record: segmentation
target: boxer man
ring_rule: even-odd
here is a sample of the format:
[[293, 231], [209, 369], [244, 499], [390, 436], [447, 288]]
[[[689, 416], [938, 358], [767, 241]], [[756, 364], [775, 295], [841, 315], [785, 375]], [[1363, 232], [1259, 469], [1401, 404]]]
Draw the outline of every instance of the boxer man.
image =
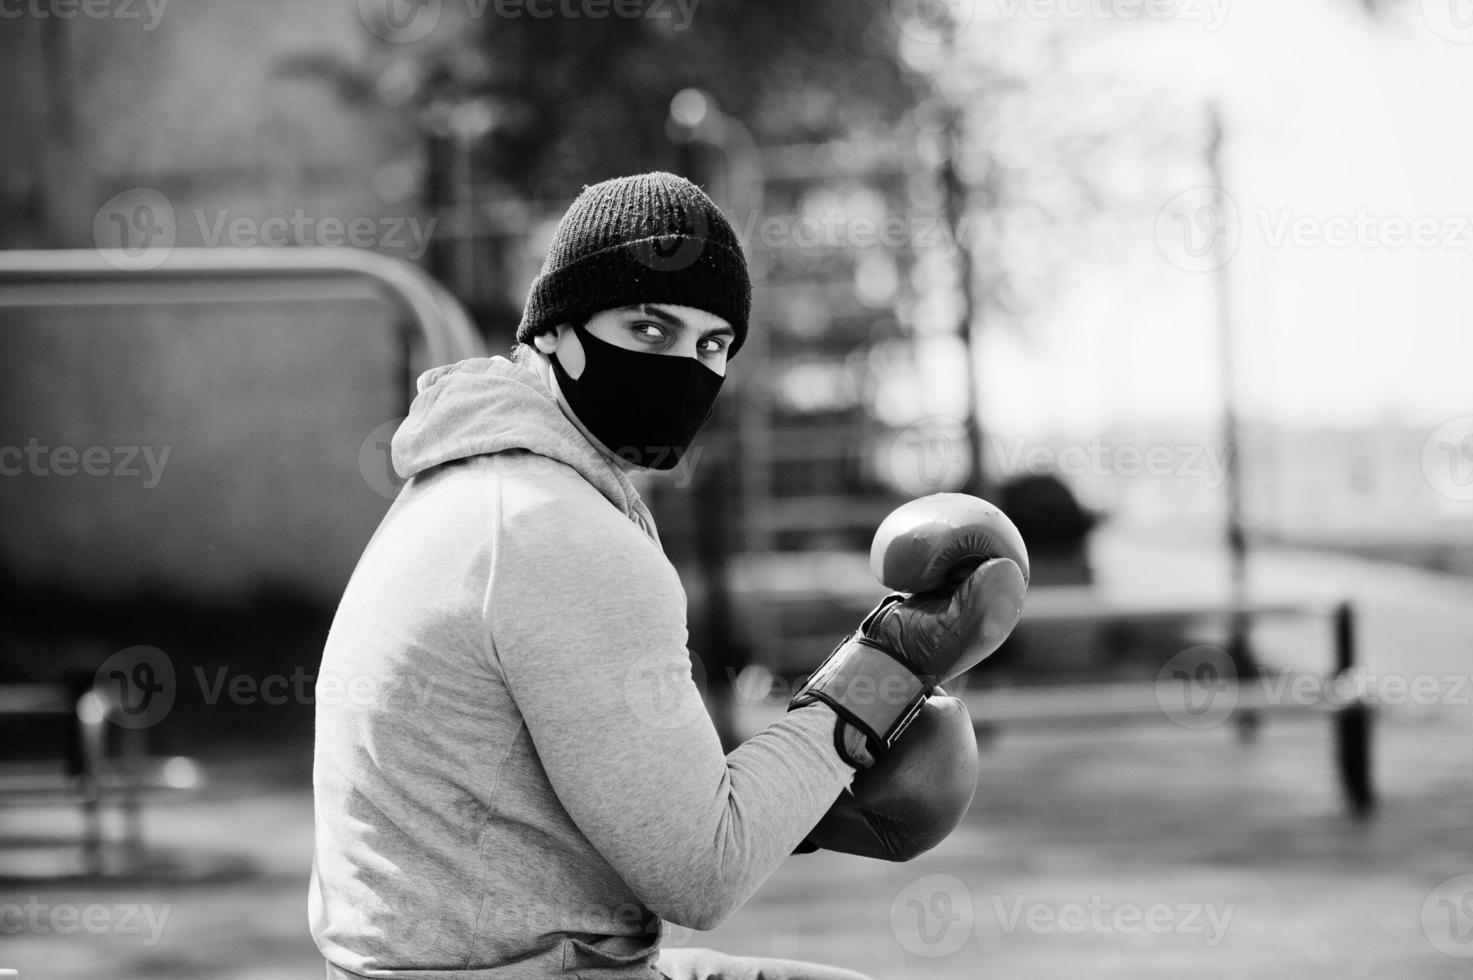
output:
[[[629, 472], [674, 468], [705, 419], [748, 330], [750, 287], [745, 259], [728, 221], [703, 192], [682, 178], [657, 172], [588, 186], [566, 212], [526, 303], [515, 357], [474, 359], [428, 371], [392, 445], [394, 466], [408, 481], [363, 554], [340, 603], [319, 674], [314, 773], [316, 844], [310, 895], [310, 925], [333, 978], [426, 978], [862, 978], [852, 971], [792, 961], [730, 957], [704, 949], [661, 949], [667, 923], [709, 930], [735, 911], [794, 850], [821, 846], [901, 860], [890, 832], [881, 844], [844, 837], [883, 819], [905, 829], [931, 820], [909, 792], [869, 801], [848, 790], [857, 772], [876, 773], [931, 689], [981, 632], [998, 643], [1015, 622], [1021, 578], [1007, 557], [989, 562], [942, 600], [895, 602], [866, 619], [863, 636], [841, 647], [782, 719], [725, 756], [690, 672], [684, 594]], [[856, 675], [899, 673], [896, 705], [849, 697]], [[817, 826], [827, 813], [839, 816], [826, 835]]]

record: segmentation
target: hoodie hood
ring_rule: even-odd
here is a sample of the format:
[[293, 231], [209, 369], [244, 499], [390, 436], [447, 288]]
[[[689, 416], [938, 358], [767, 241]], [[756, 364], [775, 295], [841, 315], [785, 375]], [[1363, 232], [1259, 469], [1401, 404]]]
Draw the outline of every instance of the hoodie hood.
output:
[[409, 413], [392, 438], [392, 464], [404, 480], [444, 463], [480, 455], [519, 450], [554, 459], [573, 468], [616, 507], [658, 541], [652, 517], [626, 473], [599, 451], [563, 414], [546, 382], [531, 370], [502, 357], [473, 358], [429, 370], [418, 378], [416, 395]]

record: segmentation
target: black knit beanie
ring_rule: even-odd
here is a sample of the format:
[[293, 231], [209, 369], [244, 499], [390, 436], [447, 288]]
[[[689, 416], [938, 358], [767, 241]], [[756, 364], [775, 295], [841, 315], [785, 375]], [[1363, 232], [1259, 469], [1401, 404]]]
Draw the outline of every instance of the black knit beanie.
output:
[[528, 344], [540, 333], [564, 323], [580, 321], [599, 311], [644, 303], [667, 303], [701, 309], [727, 320], [736, 332], [729, 351], [733, 356], [746, 339], [752, 292], [746, 261], [730, 223], [703, 190], [680, 176], [656, 172], [614, 179], [585, 187], [561, 219], [540, 273], [531, 286], [516, 339]]

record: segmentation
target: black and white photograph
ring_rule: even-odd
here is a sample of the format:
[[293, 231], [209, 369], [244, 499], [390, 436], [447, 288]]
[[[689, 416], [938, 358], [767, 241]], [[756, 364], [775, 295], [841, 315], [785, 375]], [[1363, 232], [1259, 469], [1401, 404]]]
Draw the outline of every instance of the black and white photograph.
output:
[[1473, 974], [1473, 1], [1457, 0], [0, 0], [0, 980], [1456, 980]]

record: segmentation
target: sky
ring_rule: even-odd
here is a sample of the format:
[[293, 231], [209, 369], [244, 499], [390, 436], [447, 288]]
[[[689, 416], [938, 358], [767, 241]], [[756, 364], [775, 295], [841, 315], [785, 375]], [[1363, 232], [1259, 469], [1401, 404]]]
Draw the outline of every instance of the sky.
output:
[[[1141, 163], [1146, 205], [1113, 221], [1111, 248], [1072, 258], [1055, 287], [1016, 329], [988, 325], [979, 350], [984, 413], [993, 431], [1079, 433], [1132, 424], [1208, 424], [1219, 414], [1222, 392], [1215, 291], [1221, 284], [1203, 227], [1216, 228], [1231, 251], [1226, 269], [1240, 400], [1246, 414], [1292, 424], [1357, 427], [1389, 421], [1429, 428], [1473, 409], [1473, 112], [1473, 7], [1464, 0], [1403, 0], [1380, 18], [1367, 17], [1356, 0], [1178, 0], [1140, 0], [1176, 4], [1174, 17], [1124, 19], [1084, 0], [977, 0], [959, 46], [996, 43], [991, 26], [1061, 31], [1070, 37], [1069, 81], [1084, 95], [1096, 76], [1128, 80], [1146, 101], [1220, 103], [1226, 131], [1223, 161], [1230, 206], [1204, 213], [1206, 170]], [[1114, 0], [1113, 10], [1141, 9], [1130, 0]], [[1118, 106], [1123, 120], [1143, 107]]]

